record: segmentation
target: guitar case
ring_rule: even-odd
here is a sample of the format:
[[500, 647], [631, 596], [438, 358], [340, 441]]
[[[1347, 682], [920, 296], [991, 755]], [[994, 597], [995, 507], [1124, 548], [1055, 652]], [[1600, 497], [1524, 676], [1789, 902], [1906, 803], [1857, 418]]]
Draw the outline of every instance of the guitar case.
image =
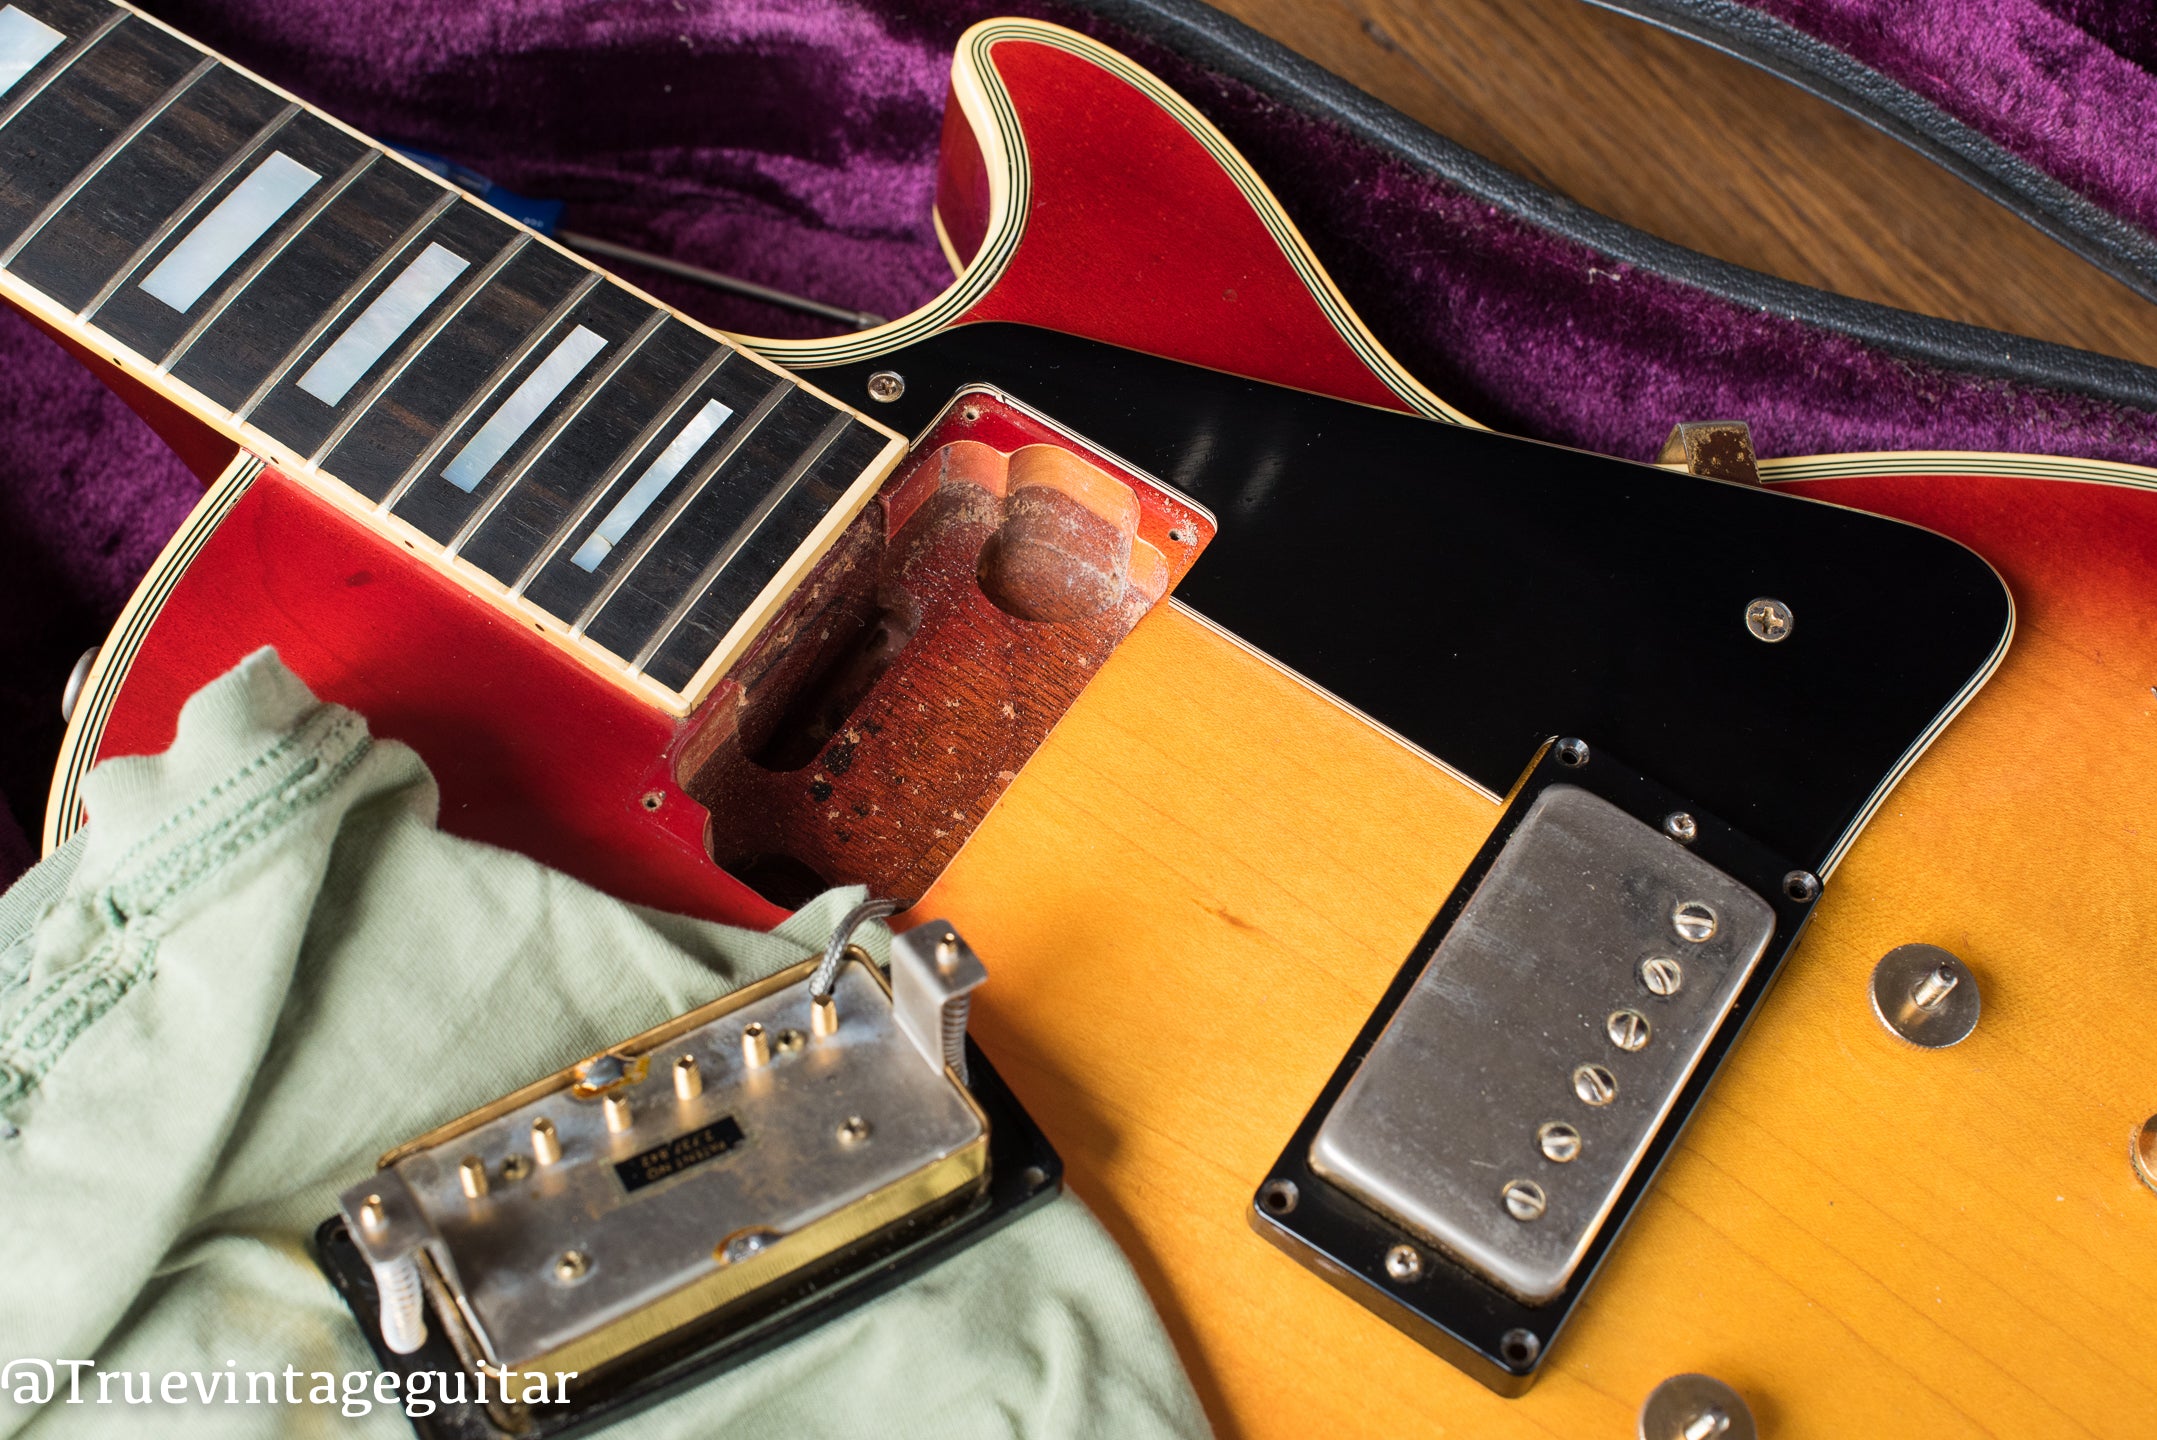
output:
[[[951, 274], [929, 219], [953, 45], [968, 24], [998, 13], [1044, 18], [1094, 36], [1151, 69], [1204, 113], [1263, 175], [1352, 305], [1424, 384], [1495, 428], [1634, 459], [1651, 459], [1674, 420], [1743, 417], [1763, 457], [1906, 449], [2025, 452], [2157, 464], [2157, 373], [2127, 362], [1832, 295], [1707, 258], [1597, 215], [1453, 144], [1222, 14], [1189, 0], [804, 0], [779, 8], [705, 0], [630, 0], [602, 7], [509, 0], [154, 0], [158, 16], [372, 134], [452, 157], [523, 193], [564, 199], [571, 227], [880, 315], [904, 314], [945, 287]], [[57, 701], [76, 656], [97, 641], [200, 492], [200, 481], [120, 401], [14, 312], [0, 313], [0, 880], [27, 866], [62, 729]], [[2030, 149], [1984, 115], [1935, 99], [1928, 136], [1938, 154], [1988, 134], [1997, 153], [1966, 174], [2144, 288], [2154, 286], [2146, 174], [2078, 196], [2073, 146]], [[1882, 51], [1854, 5], [1656, 3], [1623, 7], [1740, 49], [1730, 34], [1777, 34], [1788, 53], [1874, 66], [1877, 118], [1917, 104], [1893, 79], [1925, 72], [1922, 48]], [[821, 323], [639, 273], [652, 292], [717, 326], [765, 336], [829, 333]], [[2125, 21], [2104, 70], [2135, 102], [2083, 137], [2122, 155], [2114, 129], [2148, 113], [2150, 38]]]

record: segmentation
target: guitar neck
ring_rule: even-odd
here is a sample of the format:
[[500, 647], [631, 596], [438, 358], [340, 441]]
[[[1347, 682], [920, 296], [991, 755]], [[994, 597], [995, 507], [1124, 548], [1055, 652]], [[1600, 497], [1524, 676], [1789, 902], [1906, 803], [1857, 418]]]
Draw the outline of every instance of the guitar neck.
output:
[[904, 451], [900, 438], [155, 21], [106, 0], [13, 0], [0, 9], [0, 293], [119, 365], [585, 661], [677, 713], [687, 713], [734, 661]]

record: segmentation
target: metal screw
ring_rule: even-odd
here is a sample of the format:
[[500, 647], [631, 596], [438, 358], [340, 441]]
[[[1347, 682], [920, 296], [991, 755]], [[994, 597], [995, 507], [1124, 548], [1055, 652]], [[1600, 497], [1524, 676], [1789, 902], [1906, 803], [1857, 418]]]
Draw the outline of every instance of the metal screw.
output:
[[542, 1165], [550, 1165], [559, 1161], [562, 1154], [561, 1142], [555, 1124], [545, 1116], [533, 1120], [531, 1127], [531, 1139], [534, 1158]]
[[1647, 1018], [1637, 1010], [1627, 1008], [1612, 1012], [1606, 1021], [1606, 1034], [1616, 1047], [1629, 1053], [1639, 1051], [1649, 1042], [1652, 1028]]
[[1568, 737], [1558, 740], [1555, 747], [1556, 756], [1560, 763], [1569, 767], [1578, 768], [1586, 765], [1590, 758], [1590, 749], [1586, 742], [1577, 738]]
[[1500, 1342], [1501, 1357], [1510, 1365], [1517, 1367], [1525, 1367], [1533, 1363], [1540, 1353], [1541, 1341], [1535, 1333], [1523, 1328], [1515, 1328], [1505, 1333]]
[[721, 1252], [725, 1263], [738, 1263], [754, 1256], [770, 1246], [773, 1237], [768, 1231], [753, 1230], [733, 1236], [723, 1244]]
[[1715, 936], [1718, 926], [1718, 917], [1713, 908], [1704, 902], [1692, 900], [1678, 903], [1674, 908], [1672, 918], [1674, 928], [1680, 937], [1692, 943], [1703, 943]]
[[1547, 1122], [1538, 1127], [1537, 1136], [1539, 1149], [1545, 1158], [1557, 1163], [1567, 1163], [1576, 1158], [1580, 1152], [1582, 1143], [1579, 1131], [1573, 1126], [1564, 1122]]
[[570, 1250], [563, 1253], [556, 1261], [553, 1268], [554, 1277], [559, 1282], [567, 1284], [581, 1280], [590, 1270], [590, 1259], [583, 1251]]
[[1507, 1211], [1516, 1221], [1527, 1223], [1540, 1218], [1547, 1209], [1547, 1197], [1541, 1187], [1531, 1180], [1515, 1179], [1507, 1183], [1502, 1190], [1502, 1199]]
[[940, 969], [948, 969], [957, 964], [960, 957], [959, 942], [955, 932], [947, 931], [938, 942], [935, 952], [935, 960]]
[[2153, 1115], [2138, 1127], [2131, 1143], [2130, 1156], [2135, 1174], [2150, 1189], [2157, 1192], [2157, 1115]]
[[1600, 1065], [1585, 1064], [1576, 1068], [1572, 1076], [1575, 1093], [1584, 1102], [1592, 1106], [1602, 1106], [1614, 1099], [1617, 1092], [1617, 1083], [1609, 1070]]
[[1423, 1260], [1417, 1249], [1405, 1244], [1397, 1244], [1387, 1251], [1384, 1261], [1385, 1269], [1391, 1278], [1399, 1282], [1410, 1282], [1419, 1278], [1423, 1272]]
[[1662, 825], [1663, 832], [1670, 838], [1680, 843], [1689, 844], [1697, 838], [1698, 828], [1695, 817], [1686, 812], [1678, 811], [1666, 816]]
[[741, 1042], [745, 1066], [753, 1069], [767, 1065], [770, 1060], [771, 1052], [766, 1030], [762, 1024], [752, 1022], [742, 1031]]
[[1300, 1191], [1294, 1182], [1286, 1179], [1275, 1179], [1266, 1183], [1259, 1192], [1259, 1203], [1268, 1212], [1277, 1215], [1285, 1215], [1294, 1211], [1300, 1199]]
[[837, 1138], [841, 1144], [849, 1146], [857, 1145], [867, 1139], [870, 1133], [870, 1126], [863, 1118], [856, 1116], [848, 1118], [838, 1129]]
[[1785, 603], [1768, 596], [1752, 600], [1745, 609], [1745, 622], [1748, 629], [1757, 639], [1767, 643], [1778, 643], [1788, 638], [1794, 629], [1794, 614]]
[[800, 1029], [788, 1028], [779, 1032], [774, 1041], [776, 1050], [783, 1054], [790, 1054], [799, 1051], [807, 1041]]
[[1743, 1398], [1726, 1384], [1708, 1375], [1682, 1374], [1665, 1379], [1650, 1392], [1640, 1412], [1637, 1433], [1641, 1440], [1756, 1440], [1755, 1421]]
[[532, 1162], [521, 1154], [513, 1154], [504, 1158], [499, 1169], [500, 1177], [506, 1182], [517, 1182], [530, 1173]]
[[1819, 893], [1820, 883], [1817, 877], [1809, 872], [1800, 870], [1787, 873], [1783, 881], [1784, 892], [1790, 899], [1801, 902], [1809, 901]]
[[379, 1195], [368, 1195], [360, 1207], [359, 1217], [362, 1227], [369, 1232], [379, 1232], [386, 1224], [386, 1211]]
[[484, 1161], [477, 1156], [466, 1156], [459, 1162], [459, 1176], [460, 1186], [467, 1199], [478, 1200], [488, 1193], [487, 1169]]
[[610, 1094], [603, 1099], [603, 1112], [606, 1128], [613, 1133], [622, 1133], [631, 1128], [633, 1119], [630, 1101], [626, 1095]]
[[820, 995], [811, 998], [811, 1030], [817, 1037], [828, 1037], [837, 1033], [839, 1026], [839, 1020], [834, 997], [830, 995]]
[[872, 400], [882, 403], [891, 403], [901, 399], [906, 389], [904, 377], [897, 372], [885, 370], [872, 373], [866, 381], [867, 392]]
[[1870, 984], [1871, 1005], [1877, 1018], [1894, 1036], [1924, 1048], [1946, 1048], [1966, 1038], [1978, 1022], [1982, 1002], [1974, 976], [1958, 958], [1937, 946], [1910, 943], [1891, 950], [1875, 967]]
[[693, 1055], [683, 1055], [677, 1059], [673, 1068], [674, 1086], [678, 1099], [685, 1101], [695, 1099], [703, 1090], [703, 1080], [697, 1060]]
[[1671, 957], [1655, 956], [1643, 960], [1639, 968], [1639, 977], [1643, 986], [1652, 994], [1666, 998], [1678, 992], [1683, 982], [1683, 971], [1680, 962]]

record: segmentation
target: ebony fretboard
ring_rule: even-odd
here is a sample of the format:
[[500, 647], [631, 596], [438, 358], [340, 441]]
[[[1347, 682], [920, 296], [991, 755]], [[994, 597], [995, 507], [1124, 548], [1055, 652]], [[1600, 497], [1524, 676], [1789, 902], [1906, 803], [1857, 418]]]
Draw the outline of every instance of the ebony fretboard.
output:
[[351, 509], [376, 519], [483, 593], [684, 708], [734, 656], [804, 563], [864, 501], [897, 454], [896, 437], [137, 13], [100, 0], [13, 0], [0, 8], [0, 268], [20, 298], [227, 428], [278, 467], [318, 479]]

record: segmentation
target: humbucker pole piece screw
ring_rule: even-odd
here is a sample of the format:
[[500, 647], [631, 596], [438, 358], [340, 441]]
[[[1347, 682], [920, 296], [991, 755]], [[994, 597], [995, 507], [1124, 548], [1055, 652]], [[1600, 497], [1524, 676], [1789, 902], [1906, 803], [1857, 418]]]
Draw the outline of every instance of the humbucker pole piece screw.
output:
[[751, 1023], [743, 1029], [741, 1040], [744, 1064], [751, 1068], [759, 1068], [768, 1065], [770, 1058], [770, 1046], [768, 1036], [764, 1026], [758, 1023]]
[[700, 1068], [694, 1055], [684, 1055], [677, 1059], [673, 1068], [673, 1078], [676, 1095], [681, 1100], [686, 1101], [694, 1099], [703, 1091], [703, 1082]]
[[1780, 600], [1767, 597], [1752, 600], [1746, 608], [1744, 618], [1748, 630], [1756, 639], [1772, 644], [1786, 640], [1794, 630], [1794, 615], [1789, 606]]
[[1684, 901], [1675, 906], [1672, 913], [1672, 923], [1677, 934], [1686, 941], [1698, 944], [1712, 939], [1717, 932], [1718, 918], [1712, 907], [1701, 901]]
[[1631, 1009], [1620, 1009], [1609, 1016], [1606, 1023], [1607, 1036], [1617, 1048], [1627, 1052], [1636, 1052], [1647, 1046], [1651, 1033], [1650, 1021], [1638, 1011]]
[[1961, 960], [1938, 946], [1910, 943], [1891, 950], [1876, 966], [1871, 979], [1871, 1002], [1875, 1015], [1894, 1036], [1924, 1048], [1946, 1048], [1968, 1037], [1979, 1020], [1981, 1004], [1975, 977]]
[[609, 1131], [615, 1133], [625, 1132], [631, 1127], [633, 1116], [629, 1099], [623, 1095], [609, 1095], [604, 1098], [602, 1106], [605, 1124]]
[[2152, 1115], [2137, 1128], [2130, 1149], [2130, 1157], [2135, 1174], [2150, 1190], [2157, 1191], [2157, 1115]]
[[1698, 826], [1695, 817], [1688, 813], [1680, 811], [1666, 816], [1663, 822], [1662, 829], [1668, 837], [1680, 843], [1689, 844], [1698, 837]]
[[839, 1026], [839, 1019], [834, 998], [830, 995], [819, 995], [811, 998], [811, 1032], [820, 1039], [837, 1034]]
[[1683, 986], [1683, 968], [1679, 961], [1671, 957], [1653, 956], [1642, 961], [1639, 970], [1641, 984], [1651, 993], [1661, 998], [1676, 994]]
[[561, 1160], [562, 1148], [558, 1131], [550, 1119], [540, 1117], [531, 1123], [531, 1140], [534, 1157], [540, 1165], [551, 1165]]
[[459, 1163], [459, 1181], [463, 1192], [469, 1200], [478, 1200], [488, 1193], [488, 1177], [485, 1162], [477, 1156], [466, 1156]]
[[1525, 1223], [1539, 1219], [1547, 1209], [1547, 1197], [1541, 1187], [1532, 1181], [1516, 1179], [1507, 1183], [1502, 1192], [1502, 1199], [1508, 1213], [1517, 1221]]
[[1537, 1133], [1539, 1149], [1545, 1158], [1556, 1163], [1569, 1163], [1579, 1155], [1582, 1143], [1580, 1134], [1576, 1127], [1564, 1122], [1547, 1122], [1539, 1126]]
[[1585, 1064], [1576, 1068], [1572, 1076], [1575, 1093], [1585, 1103], [1592, 1106], [1601, 1106], [1609, 1103], [1617, 1095], [1616, 1079], [1609, 1070], [1599, 1065]]
[[1726, 1384], [1708, 1375], [1682, 1374], [1668, 1378], [1651, 1391], [1640, 1412], [1637, 1433], [1641, 1440], [1756, 1440], [1755, 1420], [1742, 1397]]
[[898, 372], [886, 370], [875, 372], [869, 376], [866, 383], [867, 392], [871, 399], [880, 403], [892, 403], [902, 398], [906, 388], [904, 377]]
[[1419, 1279], [1423, 1272], [1423, 1261], [1419, 1252], [1412, 1246], [1405, 1244], [1397, 1244], [1390, 1248], [1385, 1255], [1384, 1265], [1387, 1273], [1394, 1281], [1405, 1283]]

